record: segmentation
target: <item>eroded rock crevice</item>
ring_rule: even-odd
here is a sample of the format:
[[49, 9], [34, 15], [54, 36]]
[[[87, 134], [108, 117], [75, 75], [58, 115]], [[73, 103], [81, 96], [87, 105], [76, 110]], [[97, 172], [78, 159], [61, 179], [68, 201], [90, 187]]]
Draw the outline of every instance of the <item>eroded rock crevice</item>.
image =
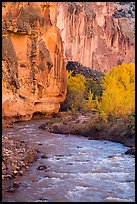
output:
[[135, 20], [134, 15], [135, 7], [133, 2], [123, 5], [112, 2], [3, 2], [2, 7], [2, 88], [2, 111], [3, 117], [10, 117], [14, 119], [18, 116], [21, 118], [30, 119], [35, 112], [40, 112], [43, 114], [50, 114], [57, 113], [60, 107], [60, 103], [65, 99], [66, 93], [66, 65], [68, 61], [76, 61], [84, 66], [103, 72], [108, 70], [122, 63], [127, 63], [134, 62], [135, 56]]
[[[134, 31], [135, 22], [134, 13], [134, 6], [133, 2], [125, 2], [125, 5], [121, 5], [117, 3], [111, 2], [64, 2], [64, 3], [58, 3], [57, 25], [60, 29], [63, 42], [64, 46], [66, 61], [76, 61], [86, 66], [102, 72], [109, 70], [113, 67], [118, 65], [119, 61], [126, 63], [134, 62], [135, 56], [135, 45], [134, 38], [135, 40]], [[118, 12], [119, 16], [115, 14]]]
[[66, 91], [66, 71], [64, 61], [62, 40], [60, 36], [60, 32], [58, 28], [50, 22], [50, 10], [54, 8], [55, 3], [41, 2], [6, 2], [2, 8], [2, 24], [3, 28], [2, 32], [3, 36], [2, 51], [2, 83], [3, 87], [2, 94], [2, 110], [3, 118], [11, 118], [15, 120], [30, 119], [33, 115], [34, 112], [41, 112], [49, 115], [58, 112], [61, 102], [65, 99]]

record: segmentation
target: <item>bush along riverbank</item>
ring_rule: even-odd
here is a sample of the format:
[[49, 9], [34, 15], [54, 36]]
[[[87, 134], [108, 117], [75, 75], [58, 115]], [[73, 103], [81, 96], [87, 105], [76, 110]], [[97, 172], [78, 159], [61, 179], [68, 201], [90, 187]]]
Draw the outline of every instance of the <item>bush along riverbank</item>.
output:
[[[78, 64], [67, 73], [67, 96], [65, 101], [61, 105], [61, 112], [58, 113], [55, 118], [45, 120], [45, 124], [41, 125], [40, 128], [58, 134], [71, 134], [88, 137], [88, 139], [92, 139], [107, 140], [121, 143], [131, 148], [125, 154], [135, 154], [135, 67], [133, 63], [130, 64], [123, 64], [113, 68], [111, 71], [103, 74], [79, 67]], [[2, 137], [2, 171], [3, 187], [5, 188], [7, 181], [11, 182], [12, 178], [22, 174], [24, 169], [28, 168], [31, 162], [35, 161], [37, 152], [34, 147], [30, 147], [25, 143], [21, 141], [16, 141], [11, 137]], [[13, 121], [7, 120], [3, 120], [3, 127], [12, 127]], [[11, 184], [10, 192], [14, 189]], [[80, 75], [81, 69], [84, 71]]]
[[56, 120], [55, 118], [47, 120], [47, 122], [46, 123], [41, 125], [40, 128], [41, 128], [47, 131], [58, 134], [73, 134], [75, 135], [88, 137], [88, 139], [107, 140], [117, 142], [119, 142], [131, 148], [125, 153], [128, 154], [135, 154], [135, 127], [134, 120], [131, 115], [128, 119], [118, 118], [119, 119], [110, 118], [108, 122], [106, 122], [100, 118], [98, 117], [96, 113], [92, 112], [93, 113], [87, 113], [83, 114], [79, 113], [72, 114], [68, 113], [59, 113], [57, 117], [56, 115]]
[[52, 132], [57, 133], [69, 134], [82, 135], [88, 137], [91, 139], [103, 139], [113, 141], [120, 142], [127, 146], [132, 147], [127, 153], [135, 154], [135, 66], [133, 63], [127, 64], [122, 64], [117, 67], [115, 67], [110, 71], [103, 74], [99, 72], [92, 70], [86, 68], [82, 68], [82, 65], [70, 62], [67, 67], [67, 96], [65, 101], [61, 105], [61, 111], [65, 111], [71, 115], [62, 118], [62, 122], [51, 124], [51, 122], [42, 125], [41, 128], [46, 129]]

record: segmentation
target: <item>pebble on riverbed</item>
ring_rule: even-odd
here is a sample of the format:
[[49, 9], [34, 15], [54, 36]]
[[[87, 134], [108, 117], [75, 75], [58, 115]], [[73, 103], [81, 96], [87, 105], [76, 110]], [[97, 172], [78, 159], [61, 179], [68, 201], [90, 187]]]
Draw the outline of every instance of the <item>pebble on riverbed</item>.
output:
[[39, 165], [37, 169], [40, 170], [44, 170], [48, 168], [44, 165], [41, 165], [40, 167]]
[[10, 187], [4, 191], [9, 192], [14, 192], [15, 190], [15, 188], [11, 187]]
[[14, 182], [13, 185], [9, 186], [5, 191], [7, 192], [11, 192], [10, 193], [15, 191], [16, 188], [19, 188], [19, 183], [18, 182]]
[[47, 155], [41, 155], [42, 160], [43, 159], [47, 159], [48, 158]]

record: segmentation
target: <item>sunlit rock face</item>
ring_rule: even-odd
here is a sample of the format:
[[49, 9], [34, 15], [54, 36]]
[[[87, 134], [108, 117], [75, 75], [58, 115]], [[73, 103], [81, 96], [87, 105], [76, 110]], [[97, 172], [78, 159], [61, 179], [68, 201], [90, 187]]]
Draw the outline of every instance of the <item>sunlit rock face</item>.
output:
[[61, 102], [65, 99], [66, 93], [66, 71], [64, 61], [64, 54], [62, 40], [60, 35], [60, 31], [54, 22], [56, 15], [56, 2], [52, 3], [44, 2], [3, 2], [2, 5], [2, 110], [3, 118], [12, 117], [18, 120], [31, 119], [34, 113], [43, 113], [49, 115], [51, 115], [58, 112]]
[[3, 117], [12, 117], [18, 120], [27, 119], [31, 119], [34, 113], [43, 113], [49, 115], [51, 115], [58, 112], [61, 102], [65, 99], [66, 93], [66, 75], [65, 62], [70, 61], [76, 61], [84, 65], [103, 72], [110, 69], [114, 66], [124, 62], [126, 63], [133, 62], [135, 57], [134, 48], [134, 18], [120, 17], [115, 17], [114, 12], [114, 2], [2, 2], [2, 111]]
[[134, 26], [135, 18], [130, 18], [124, 17], [116, 18], [113, 16], [114, 12], [114, 2], [60, 2], [57, 6], [57, 14], [56, 25], [60, 28], [61, 32], [62, 39], [64, 44], [64, 50], [66, 61], [77, 61], [85, 66], [87, 66], [100, 71], [104, 71], [109, 70], [113, 67], [123, 62], [128, 63], [134, 61], [135, 56], [134, 49], [135, 51], [134, 42]]

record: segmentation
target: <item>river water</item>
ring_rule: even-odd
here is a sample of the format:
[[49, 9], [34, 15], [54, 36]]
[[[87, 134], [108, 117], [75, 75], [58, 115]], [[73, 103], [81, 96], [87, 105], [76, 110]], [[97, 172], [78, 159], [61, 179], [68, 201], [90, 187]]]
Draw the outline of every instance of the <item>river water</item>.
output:
[[[15, 190], [17, 191], [10, 193], [6, 192], [3, 198], [3, 202], [135, 202], [135, 157], [123, 154], [128, 148], [119, 143], [107, 141], [94, 140], [90, 140], [86, 137], [70, 135], [55, 134], [47, 132], [38, 127], [46, 121], [42, 120], [31, 120], [33, 121], [22, 122], [15, 124], [15, 127], [3, 130], [3, 135], [11, 135], [16, 138], [26, 141], [38, 147], [40, 151], [40, 155], [37, 161], [31, 165], [31, 167], [20, 178], [20, 187]], [[46, 165], [46, 169], [42, 170], [38, 170], [39, 165]], [[47, 158], [41, 156], [46, 154]]]

